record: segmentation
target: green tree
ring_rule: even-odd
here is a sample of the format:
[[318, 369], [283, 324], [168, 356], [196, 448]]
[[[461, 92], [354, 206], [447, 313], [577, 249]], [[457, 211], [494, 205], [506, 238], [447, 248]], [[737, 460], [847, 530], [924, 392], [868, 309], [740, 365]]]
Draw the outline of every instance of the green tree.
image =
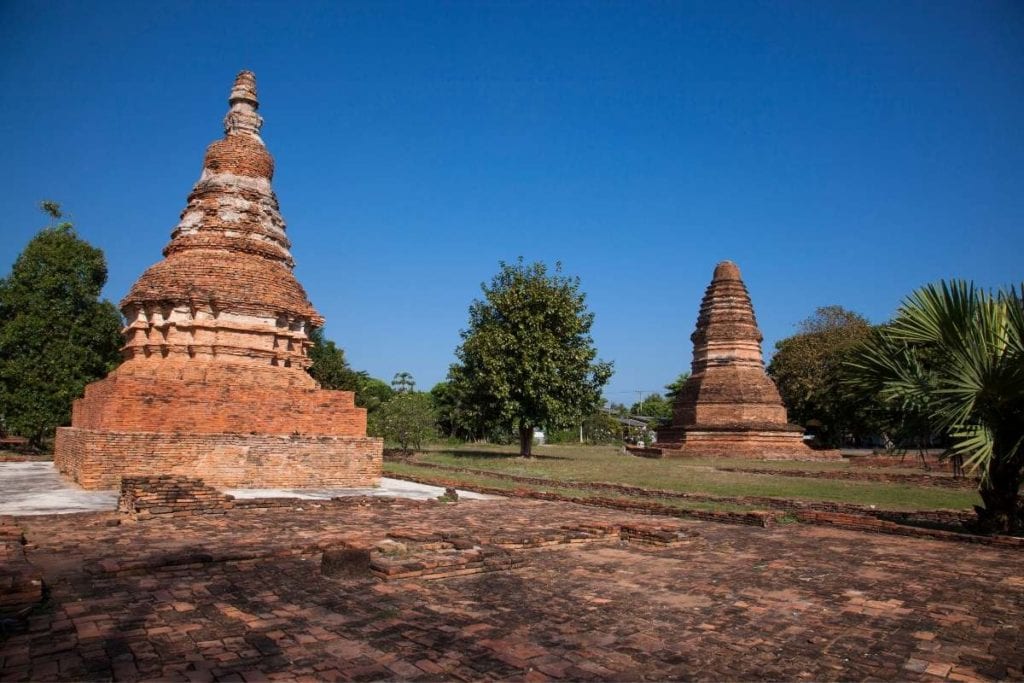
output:
[[684, 371], [679, 374], [675, 380], [665, 386], [666, 396], [670, 403], [674, 403], [690, 375], [690, 371]]
[[867, 395], [876, 395], [897, 407], [905, 405], [924, 412], [954, 440], [950, 454], [963, 458], [966, 469], [980, 473], [980, 494], [985, 507], [977, 509], [981, 529], [1011, 533], [1024, 527], [1024, 508], [1019, 493], [1024, 470], [1024, 298], [1015, 288], [991, 294], [963, 281], [942, 282], [918, 290], [902, 303], [896, 318], [865, 344], [849, 363], [851, 371], [849, 383]]
[[435, 415], [430, 395], [422, 392], [401, 392], [385, 403], [376, 411], [373, 422], [376, 434], [384, 437], [386, 441], [396, 443], [404, 451], [421, 448], [423, 443], [436, 436]]
[[863, 436], [875, 432], [875, 401], [866, 401], [843, 385], [844, 365], [855, 349], [872, 334], [872, 326], [864, 317], [838, 306], [817, 308], [813, 315], [799, 324], [797, 334], [778, 342], [767, 372], [774, 380], [788, 410], [789, 418], [799, 424], [820, 423], [819, 439], [830, 446], [841, 446], [844, 435], [851, 433]]
[[415, 391], [415, 381], [411, 373], [403, 371], [396, 373], [393, 377], [391, 384], [392, 389], [397, 393], [409, 393]]
[[469, 328], [461, 332], [463, 342], [455, 352], [459, 362], [452, 375], [464, 400], [472, 401], [488, 425], [515, 429], [518, 433], [521, 456], [531, 457], [534, 428], [538, 426], [555, 429], [576, 424], [601, 404], [600, 391], [612, 374], [612, 364], [595, 360], [597, 353], [589, 333], [595, 316], [587, 309], [579, 280], [561, 275], [561, 267], [558, 263], [552, 275], [543, 263], [525, 265], [521, 259], [514, 265], [501, 263], [499, 272], [489, 284], [482, 285], [484, 299], [472, 302], [469, 311]]
[[591, 412], [583, 421], [583, 435], [586, 442], [594, 444], [604, 444], [620, 442], [622, 438], [622, 430], [618, 421], [606, 410], [602, 408]]
[[444, 381], [438, 383], [429, 391], [439, 431], [444, 436], [461, 439], [466, 441], [483, 436], [482, 425], [477, 412], [460, 396], [459, 385], [452, 381]]
[[356, 402], [358, 406], [366, 408], [369, 414], [371, 414], [389, 401], [395, 396], [395, 392], [388, 383], [380, 379], [368, 376], [363, 373], [364, 375], [356, 392]]
[[633, 404], [629, 410], [630, 414], [657, 418], [660, 420], [666, 420], [671, 419], [673, 410], [673, 403], [659, 394], [654, 393]]
[[309, 335], [313, 344], [309, 351], [309, 358], [313, 361], [308, 370], [309, 374], [320, 383], [324, 389], [335, 390], [357, 391], [366, 377], [365, 373], [356, 372], [349, 365], [345, 357], [344, 351], [331, 340], [326, 339], [322, 328], [314, 328]]
[[313, 343], [308, 355], [313, 361], [307, 372], [326, 389], [350, 391], [354, 392], [356, 405], [366, 408], [369, 414], [373, 412], [394, 395], [394, 390], [383, 380], [370, 377], [367, 372], [353, 370], [349, 365], [342, 349], [331, 340], [325, 338], [321, 327], [311, 331], [310, 338]]
[[[103, 253], [77, 236], [70, 222], [63, 221], [42, 230], [31, 240], [15, 262], [9, 275], [0, 281], [0, 428], [25, 437], [36, 447], [53, 434], [55, 428], [70, 421], [72, 400], [82, 395], [85, 385], [104, 376], [119, 363], [122, 321], [120, 314], [110, 302], [98, 299], [108, 274]], [[63, 218], [57, 203], [46, 201], [40, 206], [54, 221]]]

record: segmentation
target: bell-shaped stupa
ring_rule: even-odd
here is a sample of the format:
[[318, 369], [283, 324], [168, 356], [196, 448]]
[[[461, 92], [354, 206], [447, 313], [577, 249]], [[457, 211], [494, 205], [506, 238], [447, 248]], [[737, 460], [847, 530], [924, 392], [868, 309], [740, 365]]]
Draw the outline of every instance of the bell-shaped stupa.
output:
[[74, 405], [72, 427], [58, 429], [55, 456], [57, 468], [86, 488], [114, 487], [122, 475], [188, 475], [225, 487], [329, 487], [374, 485], [381, 474], [382, 440], [366, 437], [366, 412], [355, 406], [352, 392], [322, 390], [308, 373], [311, 330], [324, 324], [294, 275], [290, 244], [271, 183], [275, 165], [259, 134], [261, 127], [254, 74], [245, 70], [238, 75], [230, 95], [224, 137], [207, 147], [203, 170], [160, 261], [145, 271], [120, 304], [126, 321], [123, 364], [103, 380], [90, 384]]
[[729, 260], [718, 264], [703, 298], [695, 331], [692, 335], [693, 357], [690, 375], [676, 399], [671, 426], [657, 430], [657, 446], [663, 456], [713, 456], [770, 459], [819, 459], [840, 457], [838, 452], [815, 450], [803, 443], [803, 428], [788, 423], [786, 410], [774, 382], [766, 375], [761, 349], [762, 335], [757, 325], [750, 297], [736, 265]]

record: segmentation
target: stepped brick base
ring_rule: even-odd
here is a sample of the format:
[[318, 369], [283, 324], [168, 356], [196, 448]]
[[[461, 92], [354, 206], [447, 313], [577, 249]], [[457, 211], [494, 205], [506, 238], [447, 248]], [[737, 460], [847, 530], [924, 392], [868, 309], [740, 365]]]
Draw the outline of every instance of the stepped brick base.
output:
[[58, 429], [54, 462], [59, 471], [86, 489], [110, 489], [119, 487], [122, 477], [169, 475], [200, 477], [209, 485], [225, 488], [335, 488], [376, 486], [381, 475], [383, 442], [377, 438], [349, 436], [324, 436], [218, 433], [168, 433], [105, 431], [66, 427]]
[[158, 360], [131, 359], [104, 379], [86, 385], [83, 398], [73, 402], [72, 425], [82, 429], [118, 432], [308, 434], [339, 436], [362, 436], [366, 434], [366, 411], [355, 406], [353, 392], [318, 389], [313, 379], [302, 369], [227, 362], [220, 365], [184, 359], [171, 358]]
[[786, 430], [769, 429], [736, 431], [703, 429], [697, 428], [688, 429], [669, 428], [658, 432], [658, 442], [650, 450], [658, 450], [660, 457], [723, 457], [768, 460], [839, 460], [842, 456], [838, 450], [817, 450], [808, 446], [802, 439], [802, 429]]

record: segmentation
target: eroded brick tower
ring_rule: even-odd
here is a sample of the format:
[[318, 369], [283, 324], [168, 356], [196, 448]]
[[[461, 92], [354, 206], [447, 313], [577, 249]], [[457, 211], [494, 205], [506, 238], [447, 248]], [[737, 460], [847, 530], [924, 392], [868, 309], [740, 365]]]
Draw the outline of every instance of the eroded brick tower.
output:
[[261, 126], [254, 75], [245, 70], [236, 77], [224, 123], [225, 137], [207, 147], [203, 170], [160, 261], [145, 271], [120, 304], [126, 320], [123, 364], [103, 380], [87, 385], [84, 397], [74, 402], [72, 426], [58, 429], [54, 461], [59, 470], [86, 488], [114, 488], [122, 475], [177, 474], [196, 476], [221, 487], [340, 487], [376, 485], [381, 473], [382, 440], [366, 437], [366, 412], [355, 406], [352, 392], [322, 390], [307, 372], [310, 329], [324, 324], [294, 276], [290, 244], [271, 183], [275, 165], [259, 134]]
[[788, 423], [786, 410], [774, 382], [765, 373], [761, 347], [762, 335], [758, 327], [750, 298], [737, 266], [729, 260], [718, 264], [703, 298], [695, 331], [692, 335], [693, 357], [690, 376], [677, 397], [671, 426], [657, 430], [658, 446], [664, 456], [714, 456], [768, 459], [820, 459], [840, 457], [838, 451], [811, 450], [802, 440], [803, 428]]

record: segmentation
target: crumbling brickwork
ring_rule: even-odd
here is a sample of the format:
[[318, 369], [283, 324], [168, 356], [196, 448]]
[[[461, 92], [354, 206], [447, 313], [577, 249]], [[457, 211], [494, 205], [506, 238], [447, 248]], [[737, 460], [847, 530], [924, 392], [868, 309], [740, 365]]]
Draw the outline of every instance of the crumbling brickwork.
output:
[[137, 519], [144, 519], [156, 516], [190, 516], [196, 514], [223, 514], [234, 507], [233, 497], [223, 494], [200, 479], [167, 475], [157, 476], [134, 476], [121, 478], [118, 511]]
[[382, 441], [366, 437], [366, 412], [355, 406], [352, 392], [322, 390], [308, 373], [311, 330], [324, 323], [294, 275], [286, 228], [271, 183], [275, 165], [261, 138], [254, 75], [242, 71], [234, 83], [225, 120], [225, 138], [208, 146], [201, 174], [160, 261], [145, 271], [120, 304], [126, 323], [122, 365], [103, 380], [90, 384], [74, 405], [72, 426], [58, 430], [54, 460], [59, 470], [86, 488], [116, 487], [121, 476], [173, 474], [201, 477], [216, 486], [247, 487], [373, 486], [380, 478]]
[[774, 382], [765, 373], [761, 347], [762, 335], [758, 327], [750, 298], [737, 266], [728, 260], [717, 265], [702, 302], [695, 332], [691, 336], [693, 351], [691, 374], [675, 401], [672, 425], [657, 431], [658, 446], [663, 456], [744, 457], [763, 459], [822, 459], [839, 457], [838, 451], [811, 450], [802, 440], [803, 429], [787, 422], [786, 410]]

